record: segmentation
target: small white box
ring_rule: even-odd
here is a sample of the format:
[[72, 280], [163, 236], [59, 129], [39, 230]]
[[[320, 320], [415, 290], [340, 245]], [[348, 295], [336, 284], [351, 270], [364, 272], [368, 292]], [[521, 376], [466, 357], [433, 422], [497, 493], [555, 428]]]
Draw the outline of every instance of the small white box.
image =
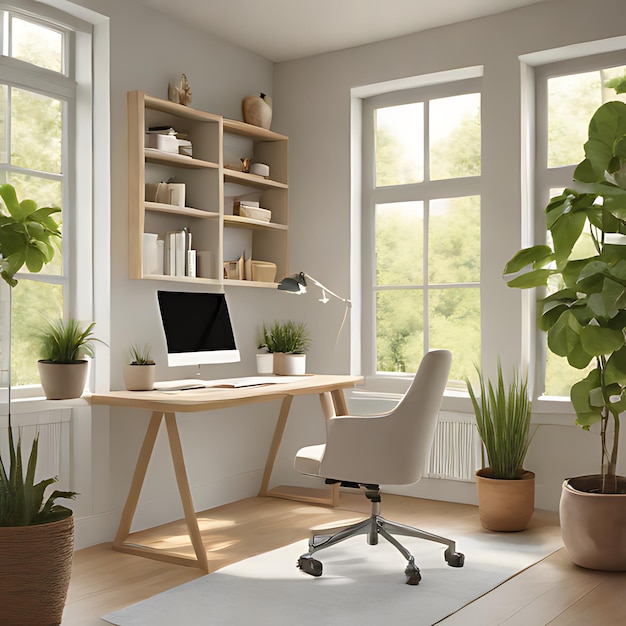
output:
[[155, 133], [146, 133], [145, 138], [145, 147], [159, 150], [167, 152], [179, 154], [179, 141], [175, 135]]

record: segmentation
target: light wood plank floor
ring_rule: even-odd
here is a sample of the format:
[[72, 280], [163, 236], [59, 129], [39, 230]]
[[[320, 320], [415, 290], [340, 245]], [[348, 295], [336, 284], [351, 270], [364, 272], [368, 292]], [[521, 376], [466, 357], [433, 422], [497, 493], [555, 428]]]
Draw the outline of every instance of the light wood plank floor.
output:
[[[440, 623], [446, 626], [523, 626], [605, 626], [626, 624], [626, 604], [622, 599], [626, 587], [626, 573], [593, 572], [573, 566], [563, 548]], [[343, 493], [339, 507], [334, 509], [272, 498], [251, 498], [199, 513], [198, 517], [212, 571], [233, 563], [307, 537], [311, 526], [348, 523], [369, 514], [369, 503], [361, 494]], [[102, 544], [75, 552], [72, 579], [62, 626], [105, 626], [100, 616], [201, 576], [202, 572], [195, 568], [173, 565], [113, 551], [110, 544]], [[480, 529], [477, 512], [474, 506], [386, 495], [383, 499], [383, 514], [388, 518], [453, 538], [456, 532], [466, 532]], [[187, 554], [192, 554], [184, 523], [179, 521], [133, 535], [136, 541], [157, 547], [165, 547]], [[558, 516], [554, 513], [536, 511], [531, 526], [558, 526]]]

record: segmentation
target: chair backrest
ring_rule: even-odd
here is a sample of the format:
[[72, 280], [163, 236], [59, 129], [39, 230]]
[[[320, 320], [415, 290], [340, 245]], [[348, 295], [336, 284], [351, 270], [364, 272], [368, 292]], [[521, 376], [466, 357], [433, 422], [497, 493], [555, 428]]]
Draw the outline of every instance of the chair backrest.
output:
[[424, 356], [411, 385], [398, 405], [387, 416], [391, 430], [395, 431], [394, 437], [398, 443], [395, 449], [395, 456], [402, 459], [402, 463], [396, 463], [397, 477], [389, 484], [412, 484], [421, 478], [431, 449], [442, 399], [448, 379], [452, 357], [451, 352], [447, 350], [431, 350]]

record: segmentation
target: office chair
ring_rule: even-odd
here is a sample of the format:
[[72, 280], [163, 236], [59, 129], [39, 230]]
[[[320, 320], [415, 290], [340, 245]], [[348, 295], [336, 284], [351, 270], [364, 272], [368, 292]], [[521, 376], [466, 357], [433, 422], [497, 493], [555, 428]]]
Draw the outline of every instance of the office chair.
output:
[[420, 479], [429, 456], [441, 401], [450, 370], [451, 354], [448, 350], [432, 350], [425, 355], [410, 387], [398, 405], [391, 411], [382, 415], [362, 416], [343, 415], [331, 417], [326, 423], [326, 443], [304, 447], [297, 452], [293, 467], [302, 474], [324, 478], [327, 484], [339, 483], [345, 487], [361, 489], [372, 504], [372, 512], [369, 518], [330, 534], [312, 534], [309, 543], [309, 551], [298, 559], [297, 567], [311, 576], [322, 576], [322, 563], [311, 556], [316, 552], [329, 547], [356, 535], [366, 534], [369, 545], [377, 545], [379, 534], [398, 549], [408, 562], [405, 572], [407, 584], [416, 585], [421, 581], [421, 575], [412, 555], [392, 534], [410, 536], [445, 544], [444, 560], [452, 567], [463, 567], [465, 555], [457, 552], [454, 541], [408, 526], [386, 520], [380, 515], [381, 497], [380, 484], [408, 485], [415, 483]]

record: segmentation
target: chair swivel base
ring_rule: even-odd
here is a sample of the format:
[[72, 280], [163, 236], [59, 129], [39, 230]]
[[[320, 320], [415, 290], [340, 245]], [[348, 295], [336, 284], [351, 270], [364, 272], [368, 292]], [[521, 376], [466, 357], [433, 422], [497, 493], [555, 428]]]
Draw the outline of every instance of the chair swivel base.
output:
[[363, 534], [367, 535], [368, 544], [377, 545], [379, 535], [386, 539], [406, 558], [408, 563], [404, 572], [407, 578], [406, 583], [410, 585], [417, 585], [421, 580], [420, 570], [415, 564], [413, 556], [392, 534], [414, 537], [444, 544], [447, 548], [444, 553], [444, 559], [450, 567], [462, 567], [464, 563], [464, 555], [456, 551], [455, 542], [451, 540], [405, 525], [387, 520], [380, 515], [380, 494], [370, 492], [365, 494], [372, 502], [372, 514], [369, 518], [340, 530], [331, 535], [313, 535], [309, 541], [309, 551], [298, 559], [297, 566], [300, 570], [310, 575], [318, 577], [322, 575], [323, 569], [322, 563], [311, 556], [316, 552], [334, 545], [351, 537]]

